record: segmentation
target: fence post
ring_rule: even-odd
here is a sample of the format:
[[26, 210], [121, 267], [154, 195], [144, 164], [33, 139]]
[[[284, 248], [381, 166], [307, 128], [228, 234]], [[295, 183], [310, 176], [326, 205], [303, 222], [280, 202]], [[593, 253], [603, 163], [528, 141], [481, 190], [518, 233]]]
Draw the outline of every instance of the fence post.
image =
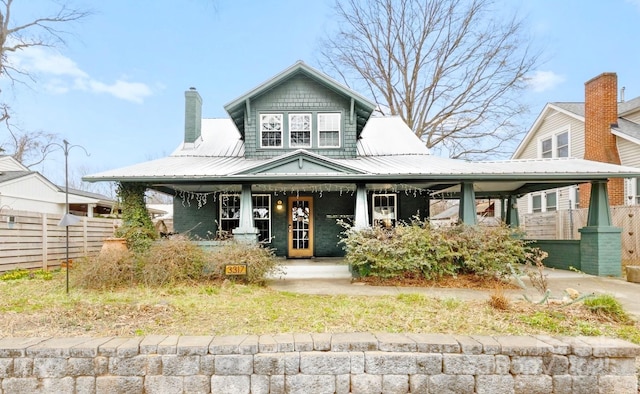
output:
[[85, 257], [88, 253], [88, 218], [84, 216], [83, 227], [83, 254]]
[[48, 214], [44, 213], [41, 215], [42, 225], [42, 269], [47, 271], [48, 265], [48, 252], [47, 247], [48, 249], [47, 219], [47, 215]]

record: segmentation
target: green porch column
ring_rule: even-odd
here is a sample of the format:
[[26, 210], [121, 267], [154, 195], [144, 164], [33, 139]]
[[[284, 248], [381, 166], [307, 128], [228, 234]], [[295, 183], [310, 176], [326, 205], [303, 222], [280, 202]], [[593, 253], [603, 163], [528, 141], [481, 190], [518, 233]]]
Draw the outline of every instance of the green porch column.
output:
[[506, 205], [505, 209], [506, 213], [505, 223], [511, 228], [515, 228], [519, 227], [519, 221], [517, 205], [517, 200], [515, 196], [509, 195], [506, 201]]
[[459, 210], [459, 220], [463, 223], [469, 225], [477, 225], [477, 220], [474, 185], [470, 182], [461, 182], [461, 188]]
[[251, 188], [251, 184], [243, 184], [240, 199], [240, 210], [239, 227], [233, 229], [234, 240], [235, 239], [242, 242], [257, 243], [259, 230], [254, 226], [253, 217], [253, 209]]
[[611, 221], [607, 188], [607, 181], [592, 181], [587, 226], [578, 230], [581, 234], [580, 249], [581, 270], [588, 274], [603, 276], [621, 276], [622, 254], [621, 228], [611, 226]]
[[354, 228], [356, 230], [365, 228], [370, 227], [369, 220], [369, 213], [366, 188], [364, 184], [357, 184], [355, 207]]

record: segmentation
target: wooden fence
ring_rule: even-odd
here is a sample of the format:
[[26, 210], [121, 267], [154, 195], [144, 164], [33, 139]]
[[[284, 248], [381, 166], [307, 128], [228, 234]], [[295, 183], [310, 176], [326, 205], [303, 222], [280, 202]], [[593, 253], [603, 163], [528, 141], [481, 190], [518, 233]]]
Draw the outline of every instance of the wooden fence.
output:
[[[531, 239], [558, 240], [580, 239], [579, 229], [587, 225], [588, 209], [584, 208], [573, 210], [565, 210], [550, 212], [526, 214], [521, 222], [522, 227], [526, 233], [526, 237]], [[622, 228], [622, 259], [627, 264], [640, 264], [640, 206], [616, 206], [610, 208], [612, 224], [613, 226]]]
[[[58, 226], [61, 215], [5, 210], [1, 210], [0, 215], [0, 272], [21, 268], [26, 269], [40, 268], [47, 269], [60, 266], [66, 257], [66, 228]], [[69, 258], [73, 260], [98, 253], [102, 247], [104, 239], [113, 236], [114, 228], [114, 219], [94, 218], [82, 217], [79, 223], [69, 226]]]

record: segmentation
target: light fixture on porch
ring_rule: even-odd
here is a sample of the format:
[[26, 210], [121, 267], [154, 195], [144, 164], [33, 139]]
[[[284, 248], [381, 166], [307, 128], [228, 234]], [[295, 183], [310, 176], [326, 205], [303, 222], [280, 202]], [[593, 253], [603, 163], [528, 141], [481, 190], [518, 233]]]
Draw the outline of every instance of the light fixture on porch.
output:
[[276, 210], [281, 211], [283, 210], [283, 201], [281, 200], [277, 200], [276, 206]]

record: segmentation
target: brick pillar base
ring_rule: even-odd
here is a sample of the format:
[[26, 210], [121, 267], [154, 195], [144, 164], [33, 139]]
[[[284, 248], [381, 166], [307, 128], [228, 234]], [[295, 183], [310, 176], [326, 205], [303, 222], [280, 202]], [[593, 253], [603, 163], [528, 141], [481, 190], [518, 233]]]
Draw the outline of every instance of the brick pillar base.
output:
[[578, 229], [581, 234], [580, 248], [581, 271], [588, 274], [600, 276], [610, 276], [621, 277], [622, 256], [621, 245], [622, 245], [621, 234], [622, 229], [617, 227], [605, 226], [589, 226]]

